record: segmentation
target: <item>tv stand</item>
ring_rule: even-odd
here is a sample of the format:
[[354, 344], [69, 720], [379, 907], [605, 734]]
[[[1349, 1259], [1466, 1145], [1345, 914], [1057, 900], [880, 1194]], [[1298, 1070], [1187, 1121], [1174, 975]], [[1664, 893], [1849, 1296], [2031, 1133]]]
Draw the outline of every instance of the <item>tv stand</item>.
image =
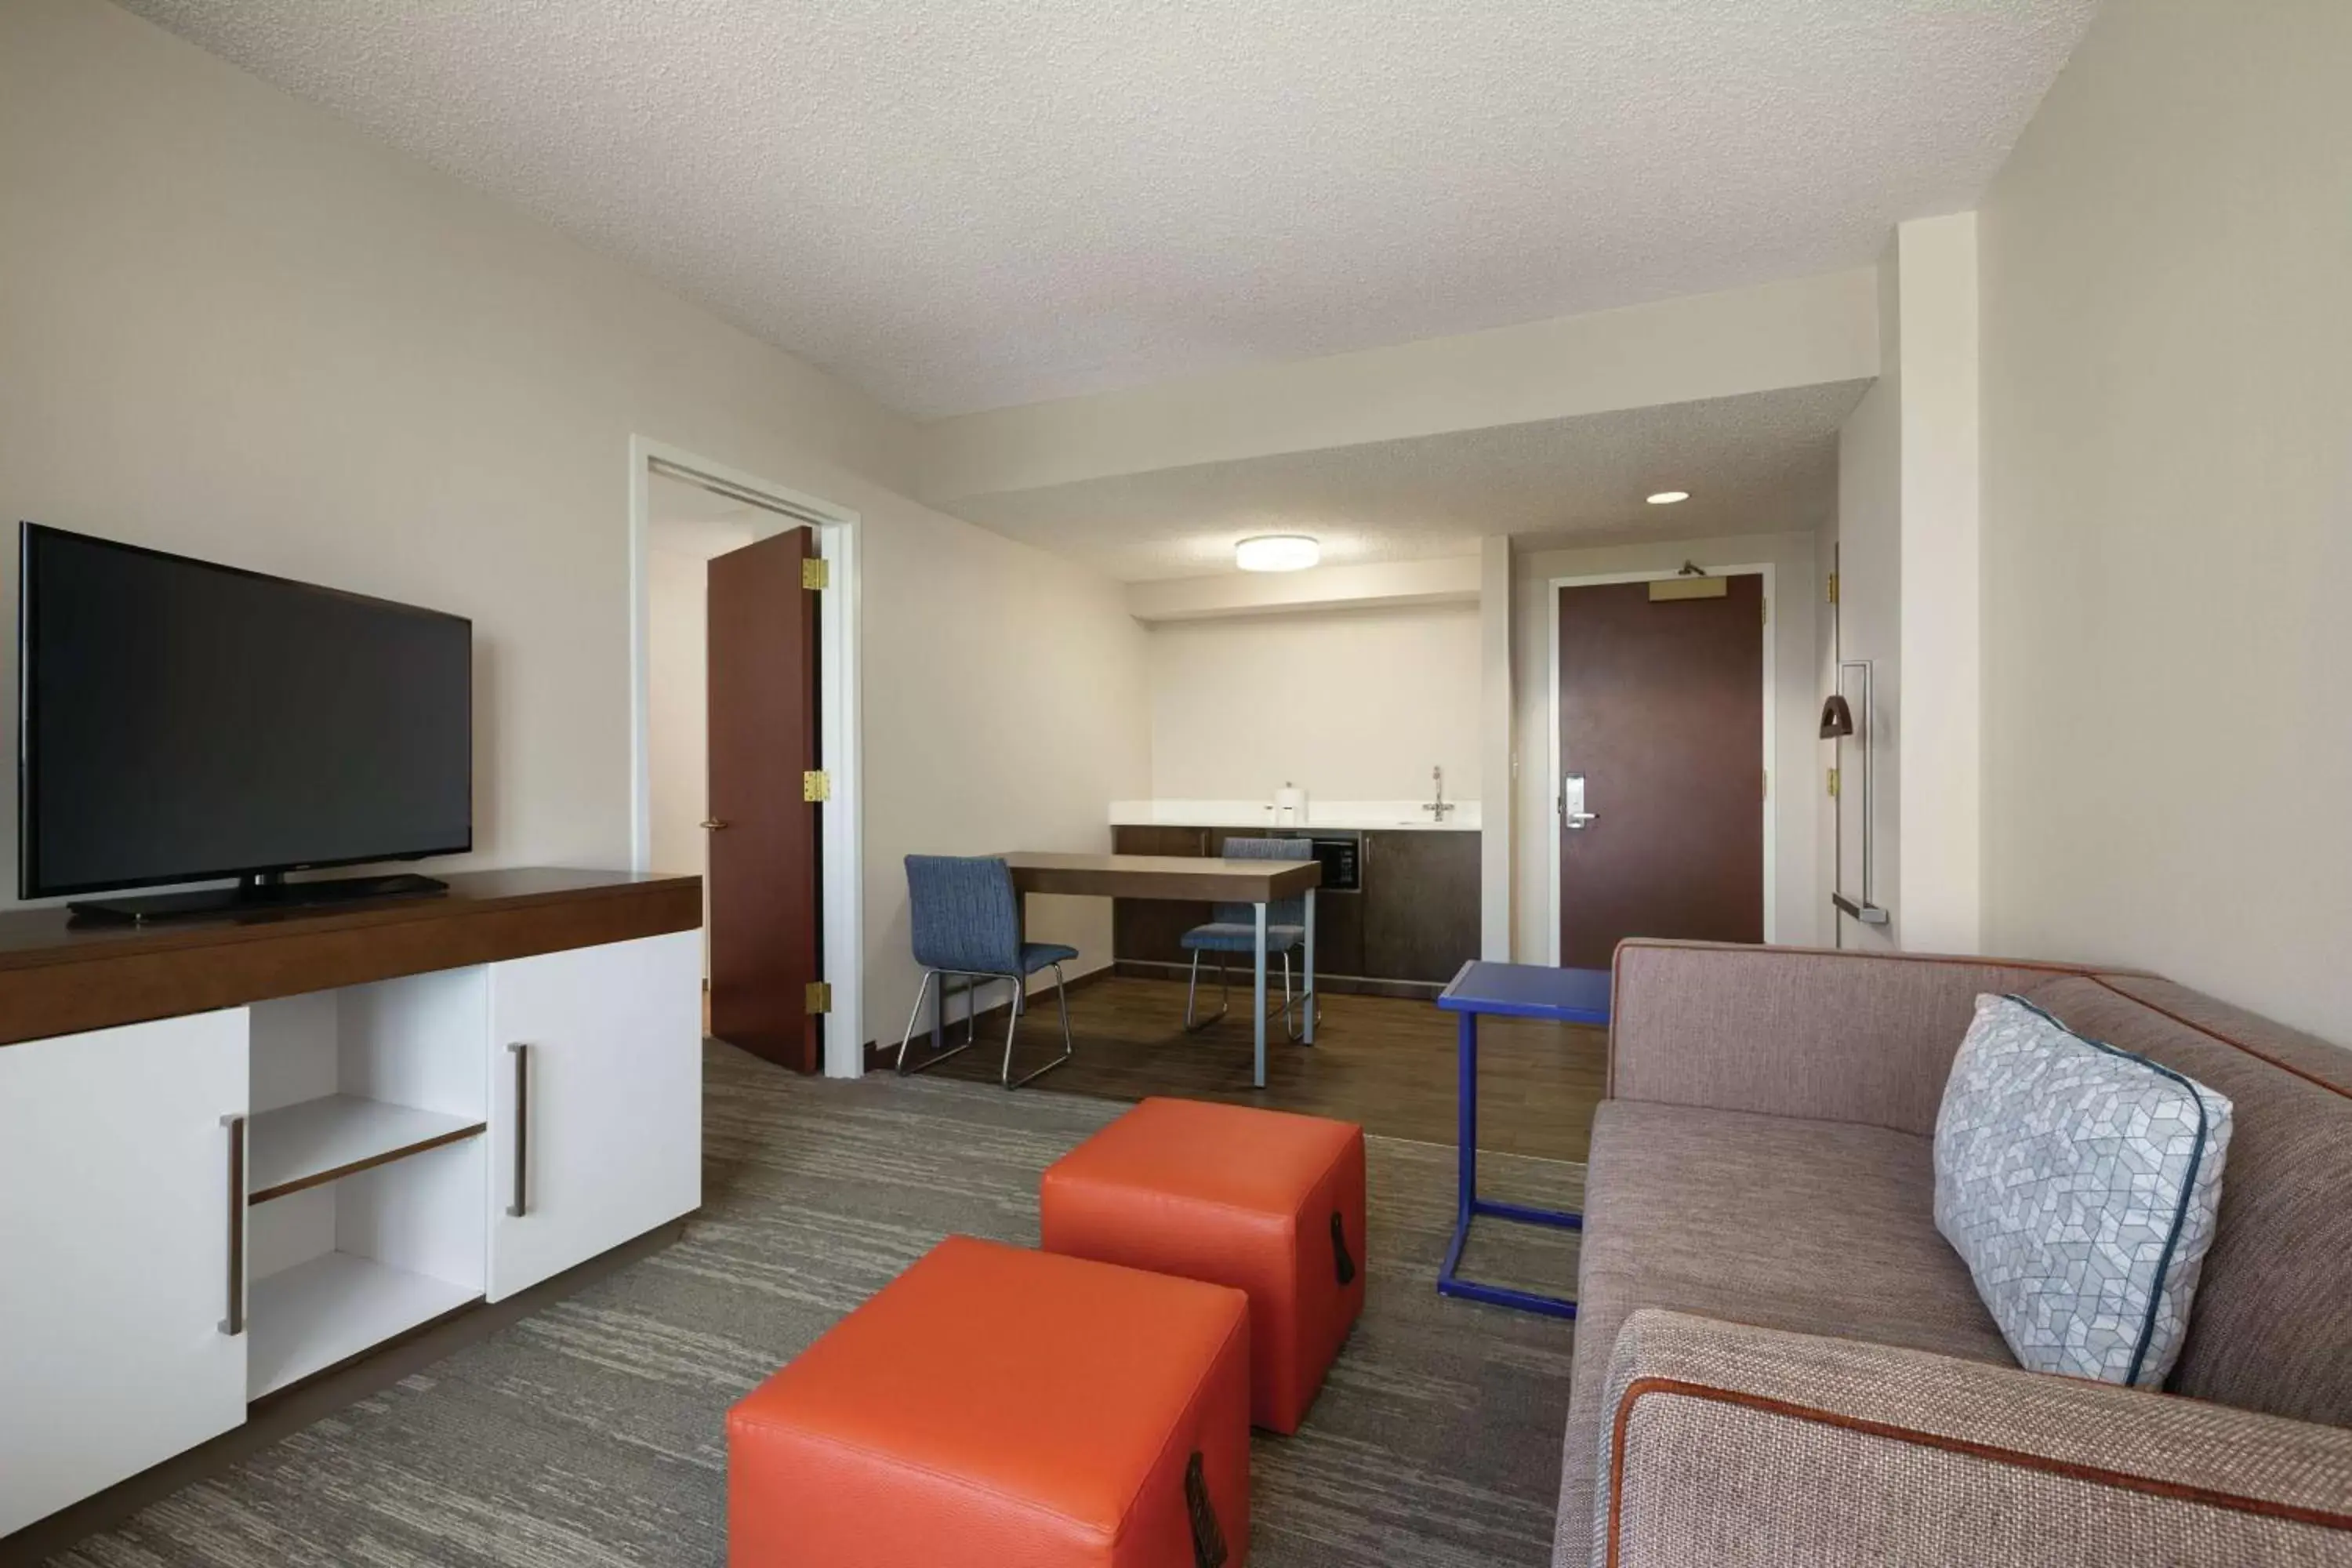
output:
[[288, 881], [282, 872], [250, 873], [232, 888], [207, 889], [185, 892], [68, 902], [68, 913], [82, 921], [139, 923], [297, 910], [370, 900], [422, 897], [446, 893], [448, 882], [413, 873], [305, 881]]
[[216, 920], [89, 922], [49, 906], [0, 911], [0, 1539], [245, 1425], [249, 1410], [432, 1324], [517, 1297], [680, 1218], [700, 1203], [702, 891], [696, 878], [524, 868], [453, 872], [439, 897], [373, 899]]

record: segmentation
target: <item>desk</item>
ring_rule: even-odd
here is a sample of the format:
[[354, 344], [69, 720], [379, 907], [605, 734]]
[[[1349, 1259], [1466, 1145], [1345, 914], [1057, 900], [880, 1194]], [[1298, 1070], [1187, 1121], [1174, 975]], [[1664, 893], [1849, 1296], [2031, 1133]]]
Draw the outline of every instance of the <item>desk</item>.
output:
[[1611, 973], [1475, 961], [1465, 964], [1436, 1000], [1440, 1008], [1458, 1013], [1458, 1184], [1456, 1226], [1437, 1280], [1439, 1293], [1573, 1320], [1577, 1304], [1567, 1299], [1463, 1279], [1455, 1274], [1474, 1219], [1479, 1216], [1581, 1231], [1582, 1214], [1481, 1199], [1476, 1193], [1477, 1019], [1482, 1014], [1605, 1026], [1610, 1021]]
[[1314, 1044], [1316, 1026], [1315, 984], [1316, 891], [1321, 877], [1317, 861], [1026, 852], [1004, 854], [1017, 892], [1115, 898], [1245, 903], [1255, 907], [1255, 943], [1254, 955], [1255, 1037], [1255, 1085], [1263, 1089], [1266, 1080], [1266, 934], [1268, 904], [1296, 897], [1304, 900], [1303, 998], [1306, 1044]]

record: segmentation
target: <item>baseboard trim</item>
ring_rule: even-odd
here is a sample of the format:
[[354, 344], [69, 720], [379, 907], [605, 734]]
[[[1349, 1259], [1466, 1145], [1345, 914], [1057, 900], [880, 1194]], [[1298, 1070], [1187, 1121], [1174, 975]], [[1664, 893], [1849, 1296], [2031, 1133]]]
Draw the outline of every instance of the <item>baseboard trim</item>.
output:
[[33, 1568], [92, 1534], [110, 1529], [142, 1509], [199, 1481], [215, 1477], [253, 1453], [397, 1383], [409, 1375], [679, 1240], [692, 1215], [671, 1221], [498, 1303], [476, 1302], [434, 1320], [342, 1363], [253, 1403], [244, 1424], [0, 1539], [0, 1568]]
[[[894, 1068], [898, 1055], [898, 1042], [884, 1043], [869, 1039], [864, 1046], [864, 1067], [867, 1072]], [[1066, 984], [1067, 991], [1074, 993], [1086, 989], [1111, 976], [1117, 965], [1107, 965], [1068, 978]], [[992, 1027], [1002, 1027], [1010, 1000], [982, 1010], [976, 1016], [978, 1029], [983, 1033]], [[1032, 997], [1050, 997], [1054, 988], [1032, 993]], [[961, 1020], [950, 1027], [961, 1029]]]

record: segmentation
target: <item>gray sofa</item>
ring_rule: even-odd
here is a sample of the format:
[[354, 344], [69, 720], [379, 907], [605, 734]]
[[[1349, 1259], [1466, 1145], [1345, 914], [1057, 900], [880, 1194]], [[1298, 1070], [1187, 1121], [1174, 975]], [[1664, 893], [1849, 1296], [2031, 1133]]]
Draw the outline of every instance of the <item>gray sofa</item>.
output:
[[[1609, 1093], [1594, 1121], [1555, 1565], [2346, 1563], [2352, 1554], [2352, 1054], [2148, 974], [1973, 959], [1635, 941], [1616, 954]], [[2020, 1371], [1933, 1217], [1932, 1131], [1948, 1071], [1980, 992], [2022, 994], [2077, 1031], [2155, 1058], [2227, 1095], [2236, 1107], [2218, 1229], [2194, 1302], [2190, 1333], [2165, 1394]]]

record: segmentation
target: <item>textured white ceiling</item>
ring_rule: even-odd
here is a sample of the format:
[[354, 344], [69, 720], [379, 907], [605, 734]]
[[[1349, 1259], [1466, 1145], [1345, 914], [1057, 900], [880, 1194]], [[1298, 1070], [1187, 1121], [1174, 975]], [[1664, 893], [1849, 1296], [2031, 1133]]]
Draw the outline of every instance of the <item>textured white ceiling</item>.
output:
[[929, 416], [1451, 333], [1869, 263], [1896, 220], [1967, 207], [1998, 164], [2086, 25], [2097, 0], [127, 0], [130, 8], [554, 222], [909, 413]]
[[[1302, 531], [1321, 540], [1327, 565], [1423, 558], [1462, 552], [1482, 535], [1512, 534], [1526, 542], [1567, 544], [1810, 530], [1830, 519], [1835, 508], [1837, 431], [1869, 384], [1844, 382], [1738, 396], [1141, 473], [959, 500], [959, 515], [1131, 582], [1232, 572], [1234, 542], [1251, 533]], [[1653, 508], [1646, 495], [1673, 488], [1692, 492], [1685, 503]]]

